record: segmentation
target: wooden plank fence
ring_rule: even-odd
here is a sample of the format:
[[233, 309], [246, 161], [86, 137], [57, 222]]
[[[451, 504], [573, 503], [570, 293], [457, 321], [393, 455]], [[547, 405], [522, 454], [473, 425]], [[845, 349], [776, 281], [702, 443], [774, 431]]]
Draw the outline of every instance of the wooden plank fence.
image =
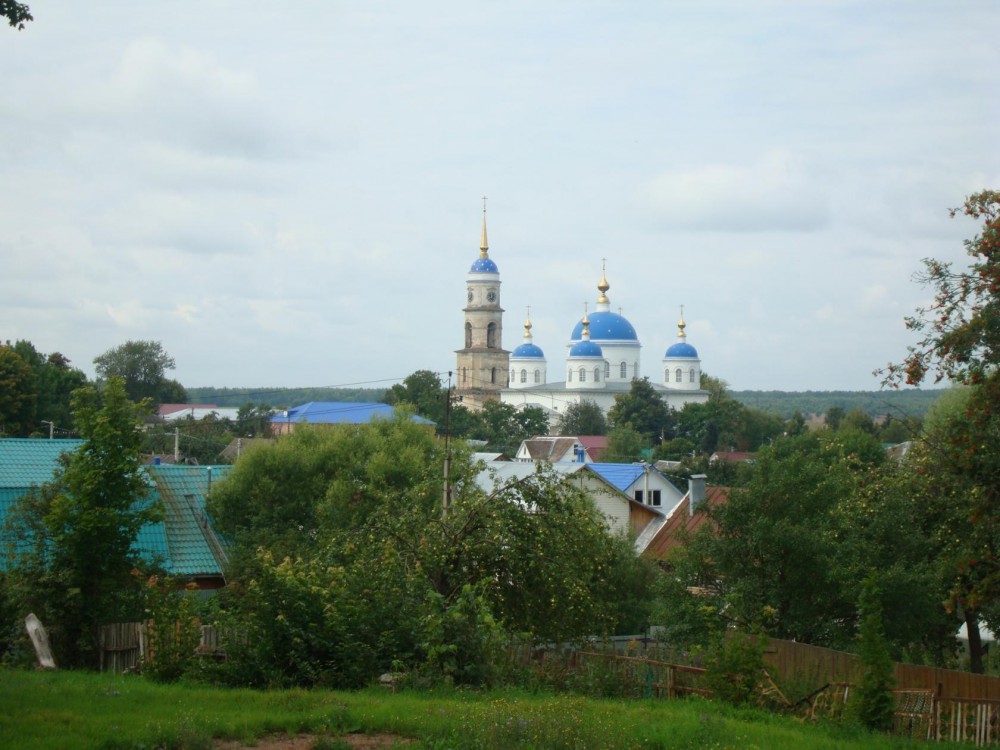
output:
[[[99, 656], [100, 670], [121, 673], [140, 670], [143, 662], [154, 657], [150, 642], [149, 627], [152, 621], [120, 623], [101, 626], [99, 633]], [[219, 658], [224, 658], [223, 635], [218, 629], [210, 625], [202, 625], [197, 654]]]

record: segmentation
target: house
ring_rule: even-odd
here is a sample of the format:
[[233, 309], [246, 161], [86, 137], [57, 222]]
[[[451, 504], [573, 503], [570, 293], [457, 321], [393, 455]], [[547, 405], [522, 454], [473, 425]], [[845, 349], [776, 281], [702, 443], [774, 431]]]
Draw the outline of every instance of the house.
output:
[[[188, 581], [203, 589], [213, 589], [225, 585], [224, 568], [228, 561], [225, 547], [205, 510], [205, 500], [213, 483], [228, 475], [231, 466], [146, 465], [142, 468], [148, 478], [149, 494], [143, 502], [162, 502], [164, 519], [141, 527], [134, 548], [147, 563], [162, 566], [168, 574]], [[52, 480], [59, 463], [59, 457], [80, 447], [85, 441], [72, 440], [0, 439], [0, 535], [9, 513], [19, 498], [29, 493], [32, 489]]]
[[537, 436], [523, 441], [515, 455], [516, 461], [535, 461], [544, 460], [551, 463], [566, 462], [592, 463], [598, 460], [607, 447], [607, 436]]
[[202, 404], [186, 403], [184, 404], [160, 404], [157, 410], [157, 416], [161, 421], [169, 422], [189, 418], [197, 420], [212, 416], [218, 419], [224, 419], [237, 420], [239, 409], [235, 407], [220, 407], [214, 404]]
[[[365, 424], [377, 419], [392, 419], [395, 415], [395, 408], [389, 404], [365, 402], [310, 402], [299, 406], [280, 411], [269, 420], [272, 435], [284, 434], [292, 431], [300, 424], [322, 425], [341, 424]], [[412, 420], [420, 424], [434, 425], [432, 421], [413, 414]]]
[[[645, 530], [652, 525], [658, 528], [666, 516], [661, 509], [645, 505], [626, 494], [596, 469], [594, 464], [564, 463], [547, 465], [554, 473], [563, 477], [566, 482], [582, 489], [606, 519], [611, 533], [626, 533], [634, 539], [640, 538]], [[528, 481], [540, 472], [536, 463], [498, 461], [485, 463], [485, 468], [478, 473], [475, 481], [482, 490], [491, 495], [506, 487]]]
[[708, 510], [728, 502], [730, 488], [707, 486], [704, 475], [693, 475], [689, 480], [688, 490], [682, 499], [666, 516], [663, 523], [652, 533], [642, 540], [642, 546], [636, 545], [641, 555], [651, 559], [661, 561], [668, 558], [672, 550], [683, 544], [685, 539], [711, 521]]
[[684, 495], [665, 475], [652, 465], [644, 463], [593, 463], [591, 468], [619, 490], [638, 502], [669, 512], [679, 503]]

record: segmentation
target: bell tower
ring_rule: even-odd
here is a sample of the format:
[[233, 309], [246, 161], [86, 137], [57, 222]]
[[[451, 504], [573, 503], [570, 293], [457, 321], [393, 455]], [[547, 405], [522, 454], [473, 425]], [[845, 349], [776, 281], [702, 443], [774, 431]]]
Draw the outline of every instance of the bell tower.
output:
[[464, 347], [457, 350], [456, 391], [467, 408], [478, 409], [487, 401], [499, 399], [499, 391], [508, 387], [510, 353], [502, 348], [502, 315], [504, 311], [500, 304], [500, 279], [498, 267], [488, 254], [486, 219], [486, 199], [484, 196], [480, 252], [466, 276], [466, 305], [463, 309], [464, 317]]

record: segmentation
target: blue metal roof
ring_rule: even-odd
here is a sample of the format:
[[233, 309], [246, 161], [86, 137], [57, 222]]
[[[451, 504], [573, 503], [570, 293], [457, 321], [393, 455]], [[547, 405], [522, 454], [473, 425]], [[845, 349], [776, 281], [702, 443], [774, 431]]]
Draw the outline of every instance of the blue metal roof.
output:
[[691, 345], [685, 342], [678, 342], [669, 347], [665, 354], [666, 359], [675, 357], [680, 358], [697, 358], [698, 354], [695, 348]]
[[544, 358], [544, 353], [538, 346], [532, 343], [522, 343], [513, 350], [510, 355], [511, 358]]
[[595, 472], [623, 493], [644, 474], [644, 465], [633, 463], [628, 464], [618, 463], [593, 463], [587, 465], [589, 469]]
[[603, 358], [603, 352], [600, 346], [596, 343], [590, 340], [581, 340], [572, 346], [569, 352], [569, 357], [574, 358], [582, 357], [587, 358]]
[[[365, 424], [377, 419], [391, 419], [394, 415], [394, 408], [388, 404], [361, 402], [310, 402], [287, 410], [287, 415], [281, 411], [270, 419], [270, 423], [281, 424], [286, 423], [331, 424]], [[434, 424], [433, 422], [415, 414], [412, 420], [424, 424]]]
[[[589, 314], [591, 340], [603, 341], [622, 340], [629, 341], [638, 341], [636, 331], [630, 322], [622, 316], [616, 313], [608, 311], [600, 311]], [[574, 326], [570, 339], [575, 341], [582, 339], [582, 320]]]
[[491, 258], [477, 258], [470, 268], [470, 272], [477, 273], [500, 273], [496, 264]]

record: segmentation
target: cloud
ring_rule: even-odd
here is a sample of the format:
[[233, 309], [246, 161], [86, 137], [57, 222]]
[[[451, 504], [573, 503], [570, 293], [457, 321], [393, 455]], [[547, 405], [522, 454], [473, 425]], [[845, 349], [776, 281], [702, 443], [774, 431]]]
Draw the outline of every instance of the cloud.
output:
[[729, 232], [793, 231], [799, 232], [819, 230], [829, 222], [829, 200], [802, 160], [787, 152], [775, 150], [764, 154], [755, 162], [745, 165], [729, 163], [708, 164], [660, 173], [641, 187], [640, 194], [657, 221], [673, 228]]

